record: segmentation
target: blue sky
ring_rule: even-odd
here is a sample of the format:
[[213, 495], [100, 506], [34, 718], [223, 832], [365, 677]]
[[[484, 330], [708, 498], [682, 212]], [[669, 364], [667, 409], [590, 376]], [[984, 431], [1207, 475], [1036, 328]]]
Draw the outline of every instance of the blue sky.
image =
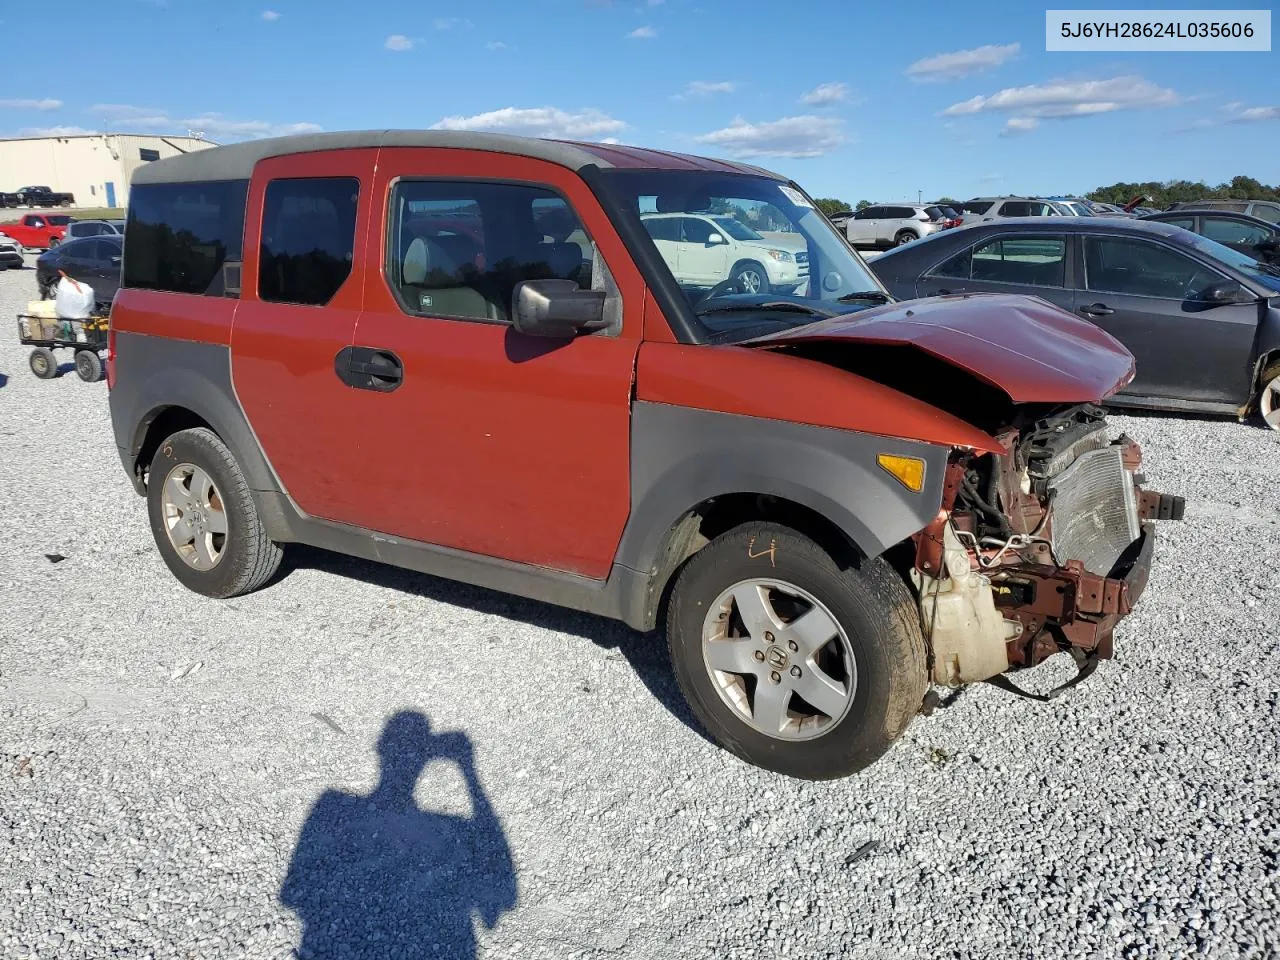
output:
[[[872, 3], [849, 0], [472, 0], [61, 0], [57, 19], [98, 55], [39, 55], [48, 70], [12, 65], [0, 90], [0, 135], [13, 136], [50, 130], [183, 133], [192, 127], [221, 142], [294, 131], [436, 126], [619, 141], [688, 152], [741, 157], [790, 175], [816, 196], [882, 200], [998, 193], [1073, 194], [1118, 181], [1187, 178], [1219, 182], [1239, 173], [1280, 182], [1280, 53], [1046, 53], [1043, 4], [985, 1]], [[4, 9], [0, 31], [46, 17]]]

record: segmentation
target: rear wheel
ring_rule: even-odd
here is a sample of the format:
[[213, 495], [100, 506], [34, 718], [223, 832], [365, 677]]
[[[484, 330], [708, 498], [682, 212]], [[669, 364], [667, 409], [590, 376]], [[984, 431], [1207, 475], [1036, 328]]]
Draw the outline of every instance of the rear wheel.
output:
[[1280, 430], [1280, 364], [1274, 364], [1261, 375], [1258, 399], [1258, 409], [1264, 425], [1273, 430]]
[[901, 578], [882, 560], [838, 563], [818, 545], [788, 528], [755, 522], [726, 532], [693, 557], [678, 575], [668, 612], [668, 639], [676, 677], [695, 715], [721, 745], [749, 763], [792, 776], [815, 780], [842, 777], [869, 766], [889, 748], [919, 709], [927, 684], [924, 645], [911, 595]]
[[58, 365], [53, 351], [46, 347], [38, 347], [33, 350], [29, 358], [29, 365], [34, 375], [41, 379], [51, 379], [57, 376], [58, 370]]
[[80, 378], [86, 382], [96, 382], [101, 379], [102, 371], [102, 361], [96, 352], [88, 350], [78, 350], [75, 355], [75, 369]]
[[264, 585], [278, 569], [282, 556], [281, 548], [269, 539], [245, 479], [228, 447], [207, 427], [179, 431], [161, 443], [152, 460], [148, 480], [148, 506], [153, 535], [164, 561], [176, 578], [193, 591], [213, 598], [226, 598], [250, 592]]

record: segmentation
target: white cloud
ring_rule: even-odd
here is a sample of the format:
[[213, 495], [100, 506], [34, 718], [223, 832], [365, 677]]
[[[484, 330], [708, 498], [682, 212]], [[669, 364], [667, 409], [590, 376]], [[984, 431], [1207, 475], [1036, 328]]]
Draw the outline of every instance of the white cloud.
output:
[[29, 110], [48, 111], [60, 109], [64, 104], [61, 100], [49, 98], [39, 99], [0, 99], [0, 108], [21, 109]]
[[658, 31], [652, 25], [644, 25], [633, 30], [626, 35], [633, 39], [651, 39], [657, 37]]
[[1106, 80], [1090, 81], [1061, 81], [1005, 89], [989, 96], [978, 96], [952, 105], [942, 112], [946, 117], [987, 112], [1010, 112], [1025, 118], [1076, 117], [1132, 109], [1170, 106], [1179, 103], [1179, 96], [1171, 89], [1159, 87], [1138, 76], [1122, 76]]
[[21, 129], [18, 135], [32, 137], [52, 137], [82, 135], [92, 134], [96, 132], [82, 127], [69, 125], [67, 126], [37, 127], [30, 127]]
[[615, 137], [606, 137], [598, 141], [603, 144], [607, 144], [616, 145], [622, 143], [619, 139]]
[[973, 49], [940, 54], [915, 61], [907, 68], [906, 75], [914, 79], [924, 81], [950, 80], [981, 73], [999, 66], [1016, 56], [1020, 49], [1019, 42], [1005, 45], [987, 45]]
[[272, 22], [280, 20], [282, 15], [276, 11], [268, 9], [263, 11], [261, 14], [261, 19], [268, 22]]
[[800, 99], [800, 102], [812, 106], [823, 106], [845, 101], [848, 95], [848, 86], [844, 83], [824, 83], [805, 93]]
[[510, 49], [509, 45], [501, 41], [492, 41], [486, 44], [486, 49], [493, 51], [497, 51]]
[[323, 128], [317, 124], [304, 122], [279, 124], [260, 120], [242, 121], [229, 119], [218, 113], [206, 113], [199, 116], [178, 121], [177, 125], [181, 128], [198, 131], [215, 140], [245, 140], [296, 134], [320, 132]]
[[739, 117], [727, 127], [698, 137], [698, 141], [723, 149], [733, 156], [744, 157], [770, 156], [803, 158], [821, 156], [835, 149], [845, 141], [843, 121], [835, 118], [806, 115], [784, 118], [771, 122], [752, 124]]
[[135, 130], [164, 128], [172, 126], [166, 111], [157, 108], [122, 104], [94, 104], [85, 110], [86, 114], [106, 121], [108, 125], [120, 128], [131, 128]]
[[1234, 117], [1232, 122], [1261, 122], [1275, 120], [1280, 120], [1280, 106], [1260, 106], [1241, 110]]
[[387, 36], [383, 46], [388, 50], [398, 52], [402, 52], [412, 50], [418, 41], [403, 35], [396, 34]]
[[627, 127], [624, 122], [595, 109], [584, 109], [577, 112], [569, 112], [555, 107], [527, 108], [508, 107], [472, 116], [448, 116], [433, 125], [432, 129], [499, 132], [538, 137], [582, 139], [598, 139], [603, 136], [619, 132]]
[[733, 93], [736, 89], [736, 83], [728, 81], [711, 82], [705, 81], [692, 81], [686, 87], [682, 93], [674, 95], [673, 99], [681, 100], [685, 99], [706, 97], [723, 93]]
[[1028, 133], [1036, 129], [1039, 125], [1040, 121], [1033, 117], [1012, 117], [1006, 123], [1005, 128], [1001, 131], [1001, 136], [1010, 137]]
[[469, 19], [456, 17], [442, 17], [434, 19], [433, 24], [435, 29], [443, 31], [455, 28], [462, 28], [474, 26]]

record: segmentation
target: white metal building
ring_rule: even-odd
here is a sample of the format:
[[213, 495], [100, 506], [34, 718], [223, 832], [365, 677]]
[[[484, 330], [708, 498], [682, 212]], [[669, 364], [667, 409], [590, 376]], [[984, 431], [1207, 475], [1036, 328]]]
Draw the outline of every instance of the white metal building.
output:
[[0, 192], [13, 192], [27, 185], [48, 185], [53, 191], [74, 193], [77, 207], [113, 207], [126, 205], [130, 178], [134, 170], [148, 162], [218, 145], [201, 137], [106, 133], [48, 137], [0, 139]]

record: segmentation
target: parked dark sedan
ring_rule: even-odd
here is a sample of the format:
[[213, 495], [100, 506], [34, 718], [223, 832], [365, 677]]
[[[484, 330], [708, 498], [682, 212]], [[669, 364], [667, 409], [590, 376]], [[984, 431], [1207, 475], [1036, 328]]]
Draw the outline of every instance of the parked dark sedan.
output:
[[67, 241], [41, 255], [36, 262], [38, 289], [42, 298], [52, 296], [59, 278], [59, 271], [65, 272], [67, 276], [91, 286], [99, 303], [110, 303], [119, 287], [123, 241], [123, 236], [104, 235]]
[[1180, 209], [1145, 216], [1141, 219], [1166, 223], [1186, 229], [1259, 260], [1280, 263], [1280, 225], [1241, 213], [1209, 209]]
[[1123, 342], [1136, 359], [1136, 377], [1111, 403], [1169, 410], [1193, 410], [1242, 416], [1256, 406], [1269, 426], [1280, 430], [1280, 270], [1189, 231], [1163, 223], [1109, 218], [1032, 218], [991, 222], [944, 232], [886, 253], [868, 264], [894, 296], [901, 299], [980, 292], [1020, 293], [1037, 296], [1094, 322]]

